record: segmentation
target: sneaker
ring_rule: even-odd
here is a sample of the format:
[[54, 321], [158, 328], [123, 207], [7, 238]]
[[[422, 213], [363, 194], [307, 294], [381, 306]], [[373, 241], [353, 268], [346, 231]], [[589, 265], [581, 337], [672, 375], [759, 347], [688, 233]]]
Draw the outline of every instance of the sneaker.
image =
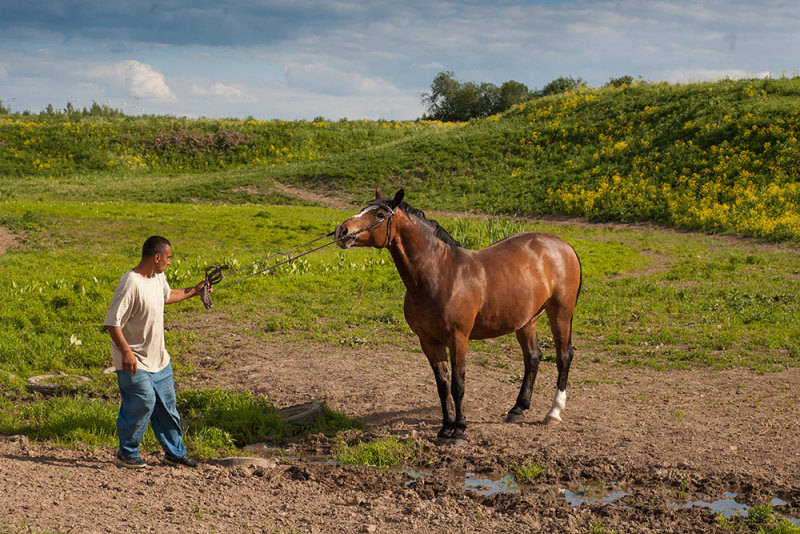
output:
[[193, 468], [198, 466], [197, 461], [187, 455], [183, 455], [182, 457], [178, 458], [170, 458], [165, 456], [164, 461], [166, 464], [174, 466], [183, 466]]
[[120, 467], [130, 468], [135, 469], [144, 468], [148, 465], [139, 457], [125, 457], [118, 453], [116, 454], [115, 461], [116, 465]]

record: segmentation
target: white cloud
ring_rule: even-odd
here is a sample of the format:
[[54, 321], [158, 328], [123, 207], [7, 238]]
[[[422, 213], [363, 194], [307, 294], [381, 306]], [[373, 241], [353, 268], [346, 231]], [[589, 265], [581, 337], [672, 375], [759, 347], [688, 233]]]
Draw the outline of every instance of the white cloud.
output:
[[8, 77], [6, 68], [2, 65], [0, 65], [0, 80], [6, 80], [7, 78]]
[[295, 87], [330, 95], [364, 95], [393, 94], [398, 91], [393, 85], [380, 78], [373, 78], [350, 72], [346, 72], [322, 63], [286, 63], [284, 67], [284, 75], [290, 87]]
[[116, 73], [120, 80], [124, 83], [135, 97], [144, 99], [163, 100], [176, 100], [175, 96], [166, 83], [164, 75], [152, 68], [152, 66], [133, 60], [128, 60], [123, 62], [116, 64]]
[[225, 100], [246, 103], [254, 103], [258, 101], [257, 98], [238, 88], [218, 82], [214, 82], [208, 89], [194, 82], [191, 89], [191, 95], [202, 97], [210, 97], [208, 96], [218, 97]]

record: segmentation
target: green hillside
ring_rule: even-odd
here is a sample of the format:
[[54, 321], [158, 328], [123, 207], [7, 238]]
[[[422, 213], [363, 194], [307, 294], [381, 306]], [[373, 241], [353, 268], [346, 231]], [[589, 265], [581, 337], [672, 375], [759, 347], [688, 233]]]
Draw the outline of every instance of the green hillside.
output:
[[413, 204], [429, 209], [465, 210], [498, 214], [576, 216], [595, 221], [651, 221], [675, 227], [785, 241], [800, 241], [800, 143], [800, 78], [770, 80], [725, 81], [684, 85], [641, 84], [618, 88], [601, 88], [536, 99], [499, 116], [458, 124], [417, 121], [278, 121], [190, 119], [80, 115], [0, 116], [0, 199], [75, 198], [171, 201], [286, 202], [272, 187], [274, 180], [318, 189], [346, 200], [362, 201], [373, 187], [405, 187]]

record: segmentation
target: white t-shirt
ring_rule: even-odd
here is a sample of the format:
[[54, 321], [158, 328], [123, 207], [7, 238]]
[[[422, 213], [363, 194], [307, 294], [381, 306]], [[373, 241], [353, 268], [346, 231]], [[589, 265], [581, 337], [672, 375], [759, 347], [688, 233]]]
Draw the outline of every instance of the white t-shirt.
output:
[[[165, 348], [163, 315], [165, 303], [170, 294], [171, 289], [163, 273], [156, 274], [151, 279], [131, 271], [125, 273], [117, 284], [110, 306], [104, 321], [104, 326], [118, 326], [122, 328], [122, 333], [138, 361], [137, 369], [155, 373], [169, 365], [170, 357]], [[112, 350], [113, 364], [116, 370], [122, 370], [122, 353], [112, 341]]]

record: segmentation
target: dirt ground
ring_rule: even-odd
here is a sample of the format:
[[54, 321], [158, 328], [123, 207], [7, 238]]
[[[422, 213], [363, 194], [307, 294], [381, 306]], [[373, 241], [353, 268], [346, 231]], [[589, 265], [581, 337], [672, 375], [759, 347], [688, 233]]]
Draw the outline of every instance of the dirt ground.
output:
[[[679, 533], [723, 531], [709, 503], [734, 500], [742, 506], [760, 505], [770, 500], [779, 513], [800, 523], [800, 368], [765, 375], [746, 370], [655, 371], [599, 363], [588, 350], [589, 340], [577, 340], [563, 425], [553, 427], [539, 424], [553, 399], [556, 373], [553, 361], [542, 362], [530, 412], [520, 425], [501, 422], [517, 396], [521, 363], [517, 353], [506, 354], [507, 368], [478, 366], [475, 351], [468, 365], [465, 402], [469, 441], [463, 446], [436, 446], [433, 441], [442, 419], [432, 373], [423, 355], [413, 346], [368, 349], [258, 342], [229, 328], [213, 310], [192, 327], [221, 332], [215, 343], [187, 359], [194, 371], [185, 387], [223, 386], [266, 395], [279, 407], [324, 400], [331, 409], [368, 422], [364, 440], [376, 436], [413, 437], [424, 445], [422, 477], [405, 471], [342, 466], [318, 459], [330, 453], [331, 441], [321, 438], [291, 446], [277, 459], [254, 458], [232, 466], [208, 462], [193, 470], [163, 466], [161, 453], [143, 453], [149, 467], [136, 471], [114, 467], [112, 449], [58, 448], [32, 443], [22, 436], [0, 436], [0, 532], [340, 532], [344, 533], [587, 532], [592, 526], [622, 533]], [[546, 468], [532, 484], [519, 488], [501, 483], [513, 466], [533, 461]], [[17, 239], [0, 227], [0, 253]]]
[[[551, 402], [556, 372], [554, 362], [543, 362], [526, 422], [511, 425], [502, 422], [518, 391], [516, 354], [508, 354], [509, 369], [468, 366], [466, 402], [469, 442], [462, 446], [434, 446], [441, 415], [432, 376], [423, 355], [412, 348], [371, 350], [255, 343], [229, 331], [208, 351], [192, 357], [193, 381], [178, 387], [223, 386], [265, 394], [280, 407], [321, 399], [332, 409], [367, 421], [370, 435], [413, 437], [425, 444], [423, 476], [320, 462], [305, 455], [329, 453], [331, 444], [323, 438], [295, 448], [288, 459], [248, 461], [231, 467], [204, 462], [196, 471], [163, 466], [160, 453], [143, 453], [149, 468], [133, 471], [114, 467], [112, 449], [62, 449], [31, 443], [22, 436], [0, 437], [0, 531], [109, 532], [487, 532], [585, 532], [598, 522], [619, 532], [721, 532], [711, 507], [690, 503], [734, 499], [744, 505], [759, 505], [774, 497], [777, 511], [789, 518], [800, 519], [800, 420], [800, 369], [762, 375], [746, 370], [657, 371], [598, 364], [577, 345], [563, 424], [555, 427], [539, 424]], [[470, 482], [476, 479], [499, 480], [514, 466], [532, 460], [547, 468], [533, 484], [516, 493], [508, 486]], [[626, 493], [612, 502], [603, 491], [581, 494], [581, 487], [602, 487]], [[212, 311], [197, 328], [223, 328]], [[566, 499], [583, 495], [582, 503]]]

